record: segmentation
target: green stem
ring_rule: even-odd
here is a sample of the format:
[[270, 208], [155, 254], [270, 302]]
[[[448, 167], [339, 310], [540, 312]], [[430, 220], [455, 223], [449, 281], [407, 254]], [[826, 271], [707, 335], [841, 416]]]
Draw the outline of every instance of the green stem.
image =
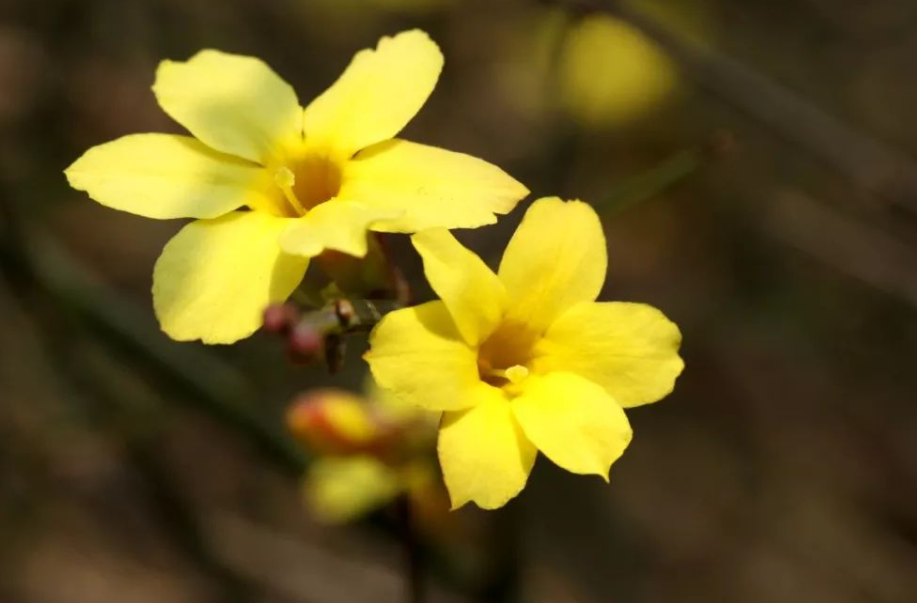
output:
[[594, 205], [597, 211], [605, 214], [622, 212], [660, 193], [683, 180], [697, 171], [704, 166], [708, 159], [708, 153], [701, 149], [695, 148], [679, 152], [647, 171], [631, 177], [618, 185], [606, 196]]
[[404, 548], [405, 602], [410, 603], [423, 603], [426, 599], [426, 584], [423, 565], [423, 554], [414, 523], [411, 500], [409, 496], [406, 494], [399, 497], [395, 503], [398, 520], [401, 541]]

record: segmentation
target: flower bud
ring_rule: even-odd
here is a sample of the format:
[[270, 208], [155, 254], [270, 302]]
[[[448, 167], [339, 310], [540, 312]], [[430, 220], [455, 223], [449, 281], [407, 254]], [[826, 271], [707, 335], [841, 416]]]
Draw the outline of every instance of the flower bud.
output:
[[294, 361], [307, 363], [315, 360], [320, 357], [323, 352], [325, 335], [315, 328], [313, 324], [301, 322], [293, 326], [288, 336], [288, 352], [290, 356]]
[[264, 329], [269, 333], [278, 334], [288, 334], [299, 317], [299, 313], [296, 307], [291, 304], [287, 303], [285, 304], [274, 304], [270, 306], [265, 310], [263, 320]]
[[287, 425], [292, 434], [312, 451], [319, 454], [346, 455], [361, 453], [382, 452], [395, 430], [393, 426], [384, 421], [369, 405], [365, 399], [342, 390], [324, 389], [304, 394], [295, 400], [287, 414]]

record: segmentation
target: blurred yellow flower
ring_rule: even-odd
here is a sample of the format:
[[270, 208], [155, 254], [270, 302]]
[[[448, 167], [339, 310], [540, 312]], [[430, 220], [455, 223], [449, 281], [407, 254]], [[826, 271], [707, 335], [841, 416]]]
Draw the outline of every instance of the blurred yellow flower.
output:
[[538, 451], [572, 473], [607, 476], [612, 463], [622, 454], [632, 436], [623, 408], [654, 402], [671, 392], [684, 364], [678, 354], [681, 337], [678, 327], [657, 310], [644, 304], [595, 301], [602, 287], [607, 269], [607, 251], [601, 224], [593, 208], [582, 202], [547, 198], [534, 202], [506, 249], [497, 275], [479, 257], [459, 244], [449, 232], [438, 228], [411, 237], [422, 258], [429, 283], [442, 299], [388, 314], [373, 331], [367, 359], [378, 384], [415, 405], [444, 412], [438, 438], [439, 459], [454, 509], [470, 501], [486, 509], [500, 507], [523, 489]]
[[293, 435], [315, 455], [304, 478], [303, 490], [306, 503], [317, 520], [328, 523], [339, 523], [353, 520], [388, 504], [401, 495], [407, 495], [420, 507], [432, 499], [443, 498], [431, 461], [434, 446], [438, 414], [396, 400], [371, 385], [366, 397], [335, 389], [318, 390], [303, 396], [292, 405], [287, 416], [287, 425]]
[[570, 113], [588, 125], [596, 126], [626, 123], [656, 109], [658, 105], [672, 93], [677, 84], [676, 68], [666, 54], [634, 27], [618, 19], [605, 15], [594, 15], [586, 18], [571, 30], [562, 59], [560, 88], [563, 102]]
[[269, 304], [284, 301], [301, 282], [310, 259], [328, 248], [360, 257], [367, 253], [367, 231], [413, 232], [432, 227], [475, 227], [496, 222], [496, 214], [508, 213], [529, 191], [498, 168], [474, 157], [394, 138], [425, 103], [440, 75], [444, 57], [426, 33], [414, 30], [381, 39], [377, 48], [359, 51], [338, 81], [303, 110], [293, 89], [259, 59], [204, 49], [186, 62], [162, 61], [152, 88], [162, 109], [194, 135], [135, 134], [92, 148], [65, 171], [71, 185], [106, 206], [154, 219], [193, 218], [165, 247], [152, 275], [154, 308], [163, 330], [174, 339], [228, 344], [251, 335], [261, 324], [261, 313]]

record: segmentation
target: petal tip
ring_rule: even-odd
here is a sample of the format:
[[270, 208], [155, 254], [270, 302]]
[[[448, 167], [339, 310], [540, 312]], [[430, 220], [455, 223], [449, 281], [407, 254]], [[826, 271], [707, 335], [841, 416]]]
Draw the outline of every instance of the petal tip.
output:
[[394, 43], [413, 40], [429, 46], [435, 49], [442, 59], [441, 49], [437, 43], [426, 31], [419, 28], [413, 28], [411, 29], [402, 31], [391, 36], [383, 36], [380, 40], [379, 44], [380, 48], [384, 44]]
[[436, 242], [449, 234], [448, 229], [440, 227], [435, 227], [422, 230], [411, 235], [410, 238], [412, 245], [418, 252], [422, 252], [421, 248], [428, 244]]
[[163, 82], [162, 83], [163, 78], [167, 76], [168, 71], [178, 66], [181, 62], [168, 59], [163, 59], [158, 64], [155, 71], [153, 84], [151, 85], [151, 89], [154, 93], [154, 95], [158, 97], [162, 90]]
[[86, 189], [80, 184], [77, 170], [75, 169], [79, 161], [79, 159], [62, 171], [62, 172], [70, 187], [82, 191]]

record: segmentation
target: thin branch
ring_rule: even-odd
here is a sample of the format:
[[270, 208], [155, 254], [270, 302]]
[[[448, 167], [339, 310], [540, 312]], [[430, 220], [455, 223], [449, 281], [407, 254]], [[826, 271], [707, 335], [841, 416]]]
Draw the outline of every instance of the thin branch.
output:
[[400, 538], [404, 551], [404, 561], [403, 572], [405, 580], [405, 602], [410, 603], [423, 603], [426, 599], [426, 584], [423, 563], [423, 553], [416, 529], [412, 509], [413, 505], [409, 496], [405, 494], [398, 498], [395, 503], [400, 531]]
[[296, 303], [292, 301], [271, 306], [264, 312], [264, 326], [266, 331], [286, 338], [288, 352], [292, 361], [304, 364], [311, 363], [324, 354], [330, 373], [336, 373], [343, 367], [346, 335], [368, 332], [388, 313], [404, 306], [401, 302], [393, 299], [352, 299], [340, 298], [332, 301], [322, 308], [302, 313]]
[[300, 325], [307, 324], [323, 335], [342, 335], [368, 332], [381, 320], [384, 315], [403, 306], [399, 301], [391, 300], [350, 299], [337, 299], [326, 307], [303, 315], [299, 322]]
[[881, 230], [848, 217], [801, 194], [783, 193], [776, 196], [768, 202], [768, 211], [761, 225], [770, 236], [813, 257], [840, 272], [863, 282], [878, 290], [906, 301], [917, 309], [917, 281], [913, 278], [917, 271], [917, 251]]
[[578, 12], [605, 12], [631, 24], [664, 49], [696, 83], [725, 102], [765, 125], [781, 137], [804, 149], [859, 187], [886, 203], [917, 212], [917, 161], [871, 136], [854, 129], [792, 91], [744, 65], [686, 41], [625, 0], [550, 0]]

